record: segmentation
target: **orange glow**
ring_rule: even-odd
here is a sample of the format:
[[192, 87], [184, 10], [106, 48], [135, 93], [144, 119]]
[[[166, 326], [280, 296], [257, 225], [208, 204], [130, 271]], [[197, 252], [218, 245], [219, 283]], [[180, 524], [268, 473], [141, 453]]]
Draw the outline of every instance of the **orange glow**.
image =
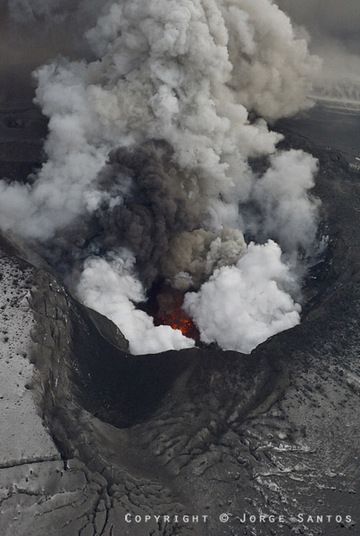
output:
[[180, 308], [170, 312], [165, 316], [158, 316], [156, 319], [156, 325], [168, 325], [175, 329], [179, 330], [187, 337], [197, 340], [199, 339], [199, 333], [195, 325], [190, 317]]
[[170, 288], [167, 288], [157, 295], [158, 311], [154, 319], [155, 325], [168, 325], [175, 329], [180, 330], [186, 337], [191, 338], [197, 341], [201, 338], [197, 328], [192, 320], [185, 312], [182, 308], [183, 302], [183, 294], [180, 292]]

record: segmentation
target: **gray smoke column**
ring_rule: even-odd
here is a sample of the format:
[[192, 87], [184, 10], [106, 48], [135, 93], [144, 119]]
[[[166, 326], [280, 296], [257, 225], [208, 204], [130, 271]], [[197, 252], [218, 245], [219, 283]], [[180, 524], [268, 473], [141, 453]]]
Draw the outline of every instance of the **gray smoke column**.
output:
[[[213, 274], [227, 274], [226, 266], [236, 266], [247, 255], [257, 263], [260, 257], [247, 251], [242, 232], [250, 229], [261, 241], [275, 237], [295, 267], [299, 247], [311, 254], [317, 226], [317, 204], [310, 194], [317, 165], [312, 157], [299, 151], [278, 154], [276, 147], [282, 136], [270, 131], [265, 121], [287, 116], [310, 106], [307, 96], [319, 64], [317, 59], [309, 55], [306, 40], [296, 38], [289, 18], [270, 0], [120, 0], [106, 3], [95, 25], [85, 35], [95, 58], [70, 62], [63, 59], [37, 69], [37, 102], [49, 119], [49, 134], [45, 147], [48, 158], [31, 186], [0, 182], [0, 227], [45, 244], [63, 243], [67, 252], [73, 250], [72, 236], [77, 233], [86, 245], [81, 256], [88, 256], [78, 286], [78, 293], [86, 303], [113, 318], [129, 338], [133, 353], [161, 350], [190, 344], [181, 334], [163, 338], [149, 318], [142, 322], [134, 305], [143, 299], [148, 288], [156, 278], [165, 279], [176, 288], [202, 292], [201, 285]], [[275, 304], [265, 297], [269, 308], [267, 336], [299, 322], [299, 306], [289, 297], [287, 314], [281, 323], [281, 303], [290, 283], [284, 261], [280, 257], [273, 270], [258, 274], [269, 283], [264, 289], [277, 285], [280, 293], [273, 293]], [[43, 2], [17, 2], [16, 17], [21, 17], [21, 7], [32, 6], [34, 16], [48, 16]], [[252, 170], [248, 159], [268, 159], [268, 171], [260, 178]], [[202, 333], [205, 328], [193, 299], [190, 309]], [[67, 6], [66, 1], [47, 5], [58, 13]], [[152, 342], [140, 345], [146, 330]], [[274, 251], [273, 243], [269, 242], [261, 251]], [[226, 333], [223, 341], [212, 338], [226, 348]], [[255, 212], [240, 210], [250, 206], [255, 207]], [[219, 309], [227, 309], [227, 303], [218, 303]], [[252, 316], [261, 310], [260, 301]], [[95, 5], [91, 1], [88, 6], [89, 13]], [[236, 349], [248, 351], [240, 343]], [[247, 307], [245, 297], [240, 308]]]
[[[146, 142], [132, 149], [121, 148], [113, 151], [110, 155], [108, 164], [100, 174], [98, 183], [104, 194], [100, 194], [102, 201], [93, 218], [96, 222], [96, 227], [102, 230], [101, 244], [108, 250], [113, 250], [120, 246], [124, 246], [133, 252], [142, 281], [148, 287], [159, 277], [165, 278], [174, 286], [185, 290], [191, 286], [199, 286], [212, 272], [218, 265], [236, 262], [245, 247], [243, 236], [239, 230], [227, 228], [215, 231], [207, 230], [201, 228], [208, 217], [208, 189], [204, 181], [195, 171], [181, 168], [175, 163], [173, 150], [166, 142]], [[121, 201], [114, 201], [119, 192], [121, 188]], [[124, 184], [129, 186], [124, 191]]]

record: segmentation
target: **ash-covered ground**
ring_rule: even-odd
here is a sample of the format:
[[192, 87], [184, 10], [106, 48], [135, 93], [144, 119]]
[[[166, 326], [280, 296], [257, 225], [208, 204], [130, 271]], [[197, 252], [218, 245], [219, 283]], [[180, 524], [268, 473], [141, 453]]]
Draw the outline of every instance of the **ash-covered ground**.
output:
[[[359, 531], [360, 381], [359, 351], [360, 203], [360, 176], [349, 168], [346, 152], [356, 155], [356, 143], [347, 141], [360, 122], [358, 115], [345, 115], [341, 128], [325, 139], [332, 113], [322, 109], [318, 131], [313, 116], [284, 122], [276, 126], [287, 133], [287, 144], [305, 149], [321, 160], [316, 192], [322, 200], [323, 231], [330, 237], [326, 255], [308, 277], [306, 310], [302, 324], [267, 341], [249, 356], [210, 348], [185, 350], [143, 357], [129, 357], [125, 339], [111, 322], [79, 305], [45, 263], [21, 244], [13, 245], [2, 236], [1, 247], [0, 313], [1, 317], [0, 386], [1, 429], [0, 452], [0, 533], [5, 536], [183, 536], [190, 535], [225, 536], [315, 535], [338, 536]], [[0, 175], [23, 180], [41, 159], [42, 138], [46, 132], [46, 123], [28, 99], [2, 102], [0, 113]], [[259, 523], [260, 513], [284, 517], [284, 521]], [[207, 523], [187, 523], [183, 515], [207, 516]], [[181, 521], [168, 523], [157, 516], [178, 514]], [[242, 522], [244, 514], [255, 514], [257, 522]], [[219, 515], [227, 513], [229, 522], [220, 523]], [[134, 514], [141, 516], [141, 522], [135, 523]]]
[[318, 105], [309, 111], [298, 114], [298, 116], [289, 120], [283, 120], [278, 123], [278, 128], [282, 126], [290, 132], [297, 136], [302, 136], [309, 142], [327, 151], [334, 150], [340, 152], [343, 157], [351, 164], [358, 164], [360, 156], [360, 134], [359, 130], [360, 116], [360, 110], [353, 107], [347, 107], [346, 104], [333, 102], [327, 106], [320, 101]]

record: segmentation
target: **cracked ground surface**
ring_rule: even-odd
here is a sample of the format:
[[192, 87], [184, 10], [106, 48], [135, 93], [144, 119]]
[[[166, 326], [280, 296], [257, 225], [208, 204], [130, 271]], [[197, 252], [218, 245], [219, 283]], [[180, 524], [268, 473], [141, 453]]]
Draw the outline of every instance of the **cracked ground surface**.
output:
[[[359, 533], [359, 425], [360, 371], [359, 366], [360, 184], [339, 153], [307, 146], [308, 142], [293, 135], [290, 143], [310, 149], [321, 162], [317, 191], [322, 200], [329, 243], [326, 259], [308, 280], [308, 304], [302, 325], [272, 338], [249, 356], [208, 348], [135, 358], [128, 355], [121, 334], [103, 318], [79, 305], [46, 266], [19, 245], [15, 246], [3, 238], [0, 245], [0, 407], [1, 411], [0, 462], [0, 534], [6, 536], [261, 536], [302, 534], [324, 536]], [[127, 512], [141, 516], [187, 514], [208, 515], [207, 524], [167, 523], [153, 518], [147, 523], [125, 523]], [[36, 136], [30, 124], [35, 116], [18, 108], [15, 117], [18, 127], [18, 159], [32, 167], [21, 140], [29, 139], [19, 125], [24, 124]], [[298, 521], [298, 513], [351, 515], [351, 522], [333, 520], [322, 524]], [[276, 513], [284, 516], [283, 524], [241, 523], [242, 514]], [[10, 169], [18, 175], [26, 171], [15, 162], [5, 161], [1, 174]], [[9, 126], [0, 131], [2, 143], [7, 144]], [[221, 525], [218, 515], [229, 512], [229, 522]]]

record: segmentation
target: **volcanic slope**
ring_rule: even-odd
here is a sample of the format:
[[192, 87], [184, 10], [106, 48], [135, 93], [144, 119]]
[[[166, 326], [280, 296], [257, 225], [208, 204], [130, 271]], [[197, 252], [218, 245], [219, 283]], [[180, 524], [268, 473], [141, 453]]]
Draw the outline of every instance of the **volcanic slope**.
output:
[[[324, 233], [330, 237], [325, 258], [310, 273], [307, 289], [308, 302], [302, 324], [267, 341], [249, 356], [214, 349], [188, 350], [138, 358], [130, 357], [120, 333], [104, 317], [96, 316], [75, 301], [61, 283], [42, 263], [31, 260], [29, 253], [3, 239], [1, 247], [1, 367], [3, 420], [0, 447], [0, 532], [6, 536], [83, 536], [98, 535], [166, 536], [254, 534], [258, 536], [308, 534], [336, 536], [357, 531], [360, 444], [359, 437], [360, 368], [359, 364], [360, 188], [358, 176], [350, 173], [342, 154], [309, 147], [307, 140], [291, 135], [291, 146], [302, 146], [320, 159], [321, 168], [316, 191], [323, 201]], [[139, 514], [208, 514], [208, 524], [166, 524], [152, 520], [147, 524], [127, 524], [123, 518], [127, 512]], [[275, 513], [286, 518], [284, 525], [242, 525], [239, 518], [244, 513]], [[299, 523], [292, 518], [301, 513], [316, 515], [340, 514], [343, 522]], [[219, 513], [232, 513], [228, 524], [219, 524]], [[345, 522], [345, 515], [353, 516], [350, 523]]]

